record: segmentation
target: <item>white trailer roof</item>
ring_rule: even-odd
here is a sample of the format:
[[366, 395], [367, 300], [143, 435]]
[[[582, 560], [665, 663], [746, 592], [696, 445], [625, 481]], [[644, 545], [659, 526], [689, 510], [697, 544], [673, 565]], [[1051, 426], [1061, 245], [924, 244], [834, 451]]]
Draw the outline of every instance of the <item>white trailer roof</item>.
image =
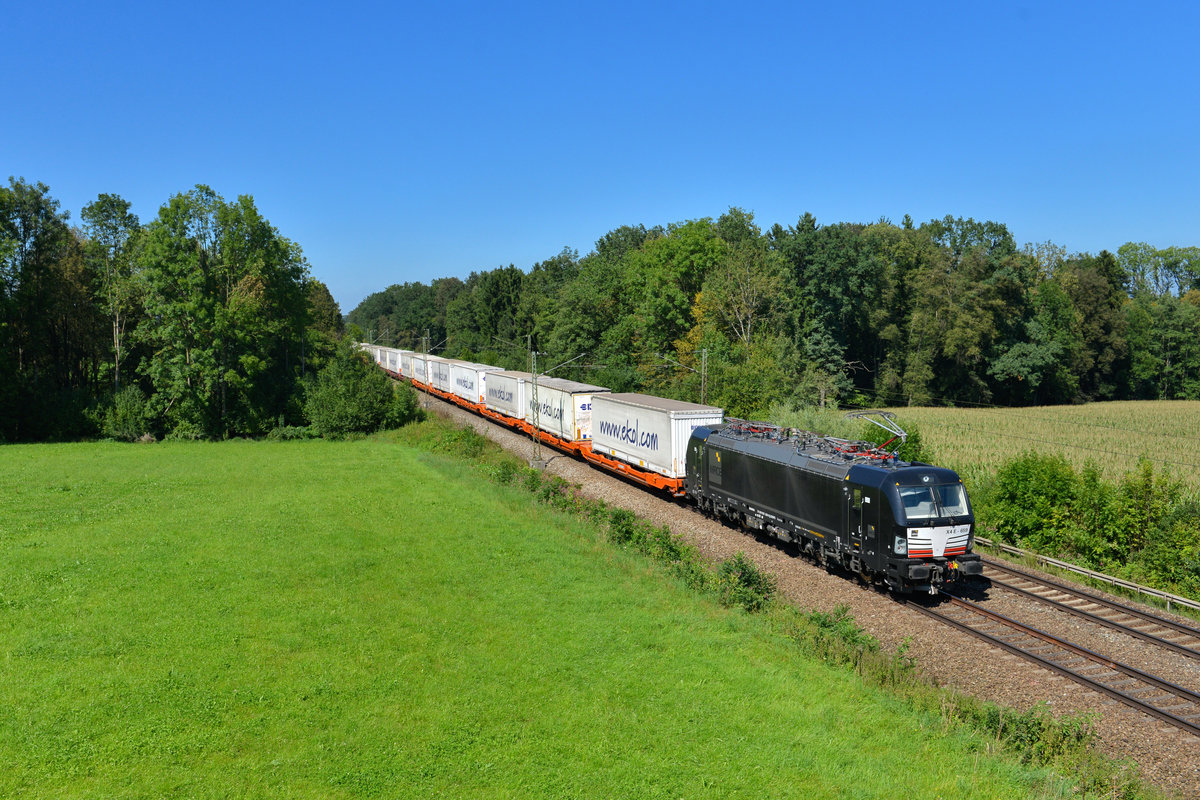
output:
[[675, 412], [686, 412], [710, 414], [718, 414], [723, 413], [723, 409], [716, 407], [636, 393], [607, 393], [604, 398], [609, 401], [662, 411]]
[[539, 376], [538, 381], [539, 386], [545, 386], [569, 393], [598, 392], [608, 393], [608, 388], [559, 378]]

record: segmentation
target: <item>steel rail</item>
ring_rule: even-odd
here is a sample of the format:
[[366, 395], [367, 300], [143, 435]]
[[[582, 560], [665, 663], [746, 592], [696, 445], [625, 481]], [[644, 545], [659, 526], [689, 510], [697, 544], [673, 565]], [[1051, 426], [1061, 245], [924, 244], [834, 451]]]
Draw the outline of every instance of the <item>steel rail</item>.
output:
[[1200, 630], [1180, 622], [1129, 606], [1121, 602], [1085, 591], [1081, 588], [1030, 573], [1010, 565], [999, 562], [986, 556], [982, 556], [983, 563], [987, 566], [1065, 593], [1071, 594], [1109, 608], [1173, 630], [1191, 637], [1200, 640]]
[[976, 536], [974, 542], [985, 547], [991, 547], [1013, 555], [1032, 558], [1042, 564], [1046, 564], [1079, 575], [1142, 595], [1156, 598], [1165, 602], [1167, 610], [1170, 611], [1172, 604], [1200, 612], [1200, 604], [1183, 597], [1084, 568], [1073, 564], [999, 542], [995, 542], [984, 537]]
[[[1190, 657], [1200, 659], [1200, 651], [1119, 622], [1044, 596], [1034, 592], [997, 579], [989, 579], [995, 585], [1022, 596], [1045, 604], [1057, 610], [1063, 611], [1088, 621]], [[1050, 587], [1055, 591], [1063, 591], [1086, 600], [1091, 600], [1090, 596]], [[1121, 613], [1128, 613], [1122, 608], [1116, 608]], [[1157, 620], [1152, 619], [1153, 624], [1160, 624]], [[1027, 580], [1037, 581], [1036, 577]], [[1131, 614], [1136, 619], [1139, 615]], [[1200, 634], [1195, 634], [1199, 639]]]
[[974, 603], [952, 595], [942, 590], [942, 594], [949, 598], [952, 604], [1025, 635], [1062, 649], [1091, 663], [1115, 671], [1143, 684], [1140, 691], [1145, 692], [1148, 687], [1165, 692], [1193, 705], [1194, 709], [1188, 717], [1181, 717], [1081, 673], [1002, 638], [976, 628], [943, 612], [911, 602], [905, 604], [926, 615], [1035, 663], [1128, 706], [1200, 737], [1200, 694], [1155, 677], [1123, 664], [981, 607]]

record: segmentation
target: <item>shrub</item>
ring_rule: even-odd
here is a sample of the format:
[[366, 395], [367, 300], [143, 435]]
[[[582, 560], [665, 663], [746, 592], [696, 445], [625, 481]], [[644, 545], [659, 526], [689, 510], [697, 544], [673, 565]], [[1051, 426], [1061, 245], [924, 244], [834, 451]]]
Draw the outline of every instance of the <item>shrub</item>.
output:
[[312, 439], [316, 436], [310, 427], [279, 425], [271, 430], [267, 435], [267, 439], [273, 441], [282, 441]]
[[690, 588], [699, 591], [706, 591], [710, 586], [713, 580], [712, 573], [696, 554], [673, 563], [672, 572]]
[[828, 613], [815, 611], [810, 614], [810, 618], [820, 631], [833, 636], [855, 648], [873, 652], [879, 649], [878, 641], [859, 627], [850, 613], [847, 605], [843, 604], [836, 607], [833, 612]]
[[525, 473], [523, 484], [527, 491], [536, 492], [540, 489], [543, 477], [541, 471], [534, 469], [528, 469]]
[[[900, 460], [915, 462], [932, 462], [934, 458], [932, 451], [925, 445], [919, 428], [914, 422], [897, 419], [897, 423], [908, 435], [903, 445], [897, 440], [888, 445], [888, 452], [898, 450]], [[859, 435], [865, 440], [877, 445], [881, 445], [893, 438], [892, 434], [872, 423], [864, 422], [863, 429]]]
[[741, 551], [721, 562], [718, 568], [716, 580], [720, 602], [727, 607], [740, 606], [750, 612], [759, 611], [766, 607], [775, 591], [776, 585], [774, 576], [761, 570]]
[[781, 404], [775, 404], [770, 409], [768, 418], [771, 422], [787, 427], [848, 439], [854, 439], [863, 436], [860, 424], [853, 420], [846, 419], [843, 412], [832, 409], [823, 409], [810, 405], [804, 405], [794, 408]]
[[684, 556], [684, 545], [681, 539], [672, 534], [668, 526], [664, 525], [649, 530], [646, 537], [646, 545], [649, 555], [659, 560], [670, 562], [680, 561]]
[[396, 428], [419, 417], [417, 399], [409, 387], [394, 384], [347, 339], [339, 344], [334, 354], [307, 388], [304, 412], [313, 429], [321, 436], [340, 437], [352, 433], [369, 433], [386, 428]]
[[1155, 473], [1153, 466], [1148, 460], [1142, 459], [1136, 469], [1126, 474], [1120, 482], [1117, 495], [1117, 519], [1121, 550], [1136, 550], [1144, 546], [1154, 533], [1162, 533], [1158, 529], [1171, 511], [1180, 501], [1182, 494], [1182, 484], [1163, 473]]
[[995, 531], [999, 538], [1011, 543], [1020, 543], [1036, 548], [1041, 547], [1058, 552], [1069, 538], [1063, 534], [1070, 519], [1076, 495], [1078, 480], [1073, 467], [1060, 455], [1051, 455], [1029, 452], [1006, 463], [999, 470], [980, 507], [981, 524]]
[[568, 483], [559, 476], [549, 475], [544, 477], [542, 484], [538, 492], [538, 496], [541, 501], [557, 508], [561, 508], [565, 505], [564, 501], [567, 497]]
[[632, 512], [625, 509], [615, 509], [610, 513], [608, 535], [611, 542], [621, 546], [636, 544], [639, 532], [636, 517]]
[[470, 427], [457, 427], [445, 432], [437, 449], [441, 451], [460, 455], [474, 459], [479, 457], [485, 450], [487, 443], [486, 438]]
[[1098, 466], [1089, 462], [1078, 475], [1062, 457], [1027, 453], [1002, 465], [994, 479], [972, 495], [979, 526], [999, 538], [1045, 554], [1076, 560], [1090, 567], [1191, 597], [1200, 597], [1200, 498], [1185, 494], [1183, 484], [1144, 459], [1116, 485], [1103, 481]]
[[148, 424], [149, 418], [146, 397], [137, 385], [128, 385], [112, 395], [111, 402], [104, 408], [100, 421], [100, 430], [104, 436], [123, 441], [136, 441], [148, 432]]
[[507, 485], [513, 482], [519, 470], [519, 466], [512, 460], [505, 458], [496, 465], [494, 474], [497, 482], [503, 485]]
[[205, 430], [197, 423], [187, 419], [180, 419], [167, 435], [166, 439], [172, 441], [197, 441], [204, 440], [207, 436]]

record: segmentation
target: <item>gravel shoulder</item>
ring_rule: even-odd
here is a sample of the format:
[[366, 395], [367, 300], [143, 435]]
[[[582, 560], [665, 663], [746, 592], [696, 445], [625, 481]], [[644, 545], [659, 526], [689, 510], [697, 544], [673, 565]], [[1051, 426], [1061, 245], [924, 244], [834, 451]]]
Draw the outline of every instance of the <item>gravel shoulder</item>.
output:
[[[716, 561], [741, 551], [777, 578], [780, 593], [801, 608], [828, 611], [845, 604], [861, 627], [892, 651], [907, 640], [909, 654], [936, 683], [988, 701], [1024, 710], [1044, 701], [1055, 714], [1078, 713], [1093, 714], [1101, 748], [1111, 756], [1135, 760], [1146, 780], [1182, 797], [1200, 797], [1200, 739], [1135, 711], [1049, 671], [928, 618], [880, 593], [789, 554], [780, 546], [702, 516], [688, 507], [591, 467], [583, 461], [542, 446], [547, 472], [582, 486], [584, 495], [630, 510], [657, 525], [664, 525]], [[990, 590], [987, 606], [1110, 657], [1200, 692], [1200, 662], [1170, 653], [1119, 633], [1067, 616], [998, 588]], [[448, 403], [429, 397], [429, 409], [470, 427], [524, 458], [532, 458], [533, 442], [528, 438]]]

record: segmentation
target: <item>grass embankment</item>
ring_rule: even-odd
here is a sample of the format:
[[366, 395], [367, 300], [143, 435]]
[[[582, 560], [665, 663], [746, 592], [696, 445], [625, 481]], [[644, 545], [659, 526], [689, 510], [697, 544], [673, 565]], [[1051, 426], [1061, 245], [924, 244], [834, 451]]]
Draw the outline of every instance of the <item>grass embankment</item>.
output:
[[724, 609], [598, 537], [593, 522], [532, 505], [522, 488], [487, 483], [469, 463], [380, 440], [345, 442], [18, 446], [0, 449], [0, 637], [4, 674], [0, 688], [0, 796], [61, 797], [637, 796], [974, 797], [1047, 796], [1059, 791], [1042, 772], [981, 754], [988, 744], [867, 686], [855, 675], [811, 661], [759, 617]]

